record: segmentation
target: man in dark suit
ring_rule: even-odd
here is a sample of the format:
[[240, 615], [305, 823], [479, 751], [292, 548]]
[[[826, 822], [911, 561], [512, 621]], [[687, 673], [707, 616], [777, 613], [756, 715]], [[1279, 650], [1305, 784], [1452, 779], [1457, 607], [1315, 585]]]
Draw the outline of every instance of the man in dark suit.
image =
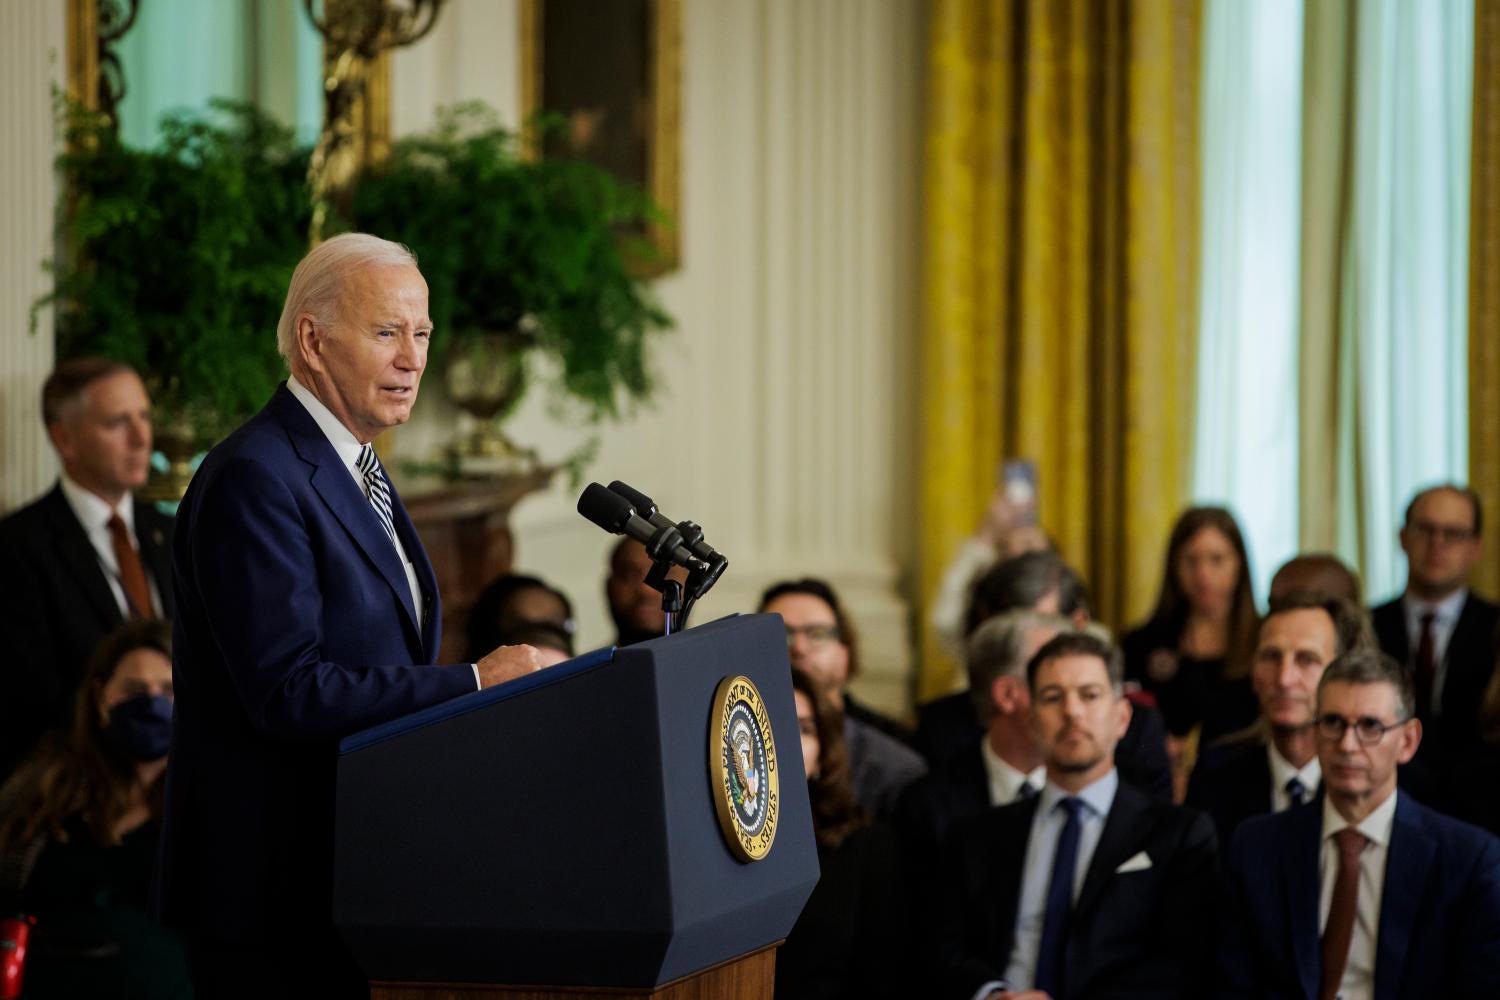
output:
[[1418, 493], [1408, 507], [1399, 538], [1408, 563], [1408, 581], [1403, 595], [1372, 610], [1372, 620], [1381, 649], [1413, 670], [1419, 717], [1423, 720], [1430, 749], [1442, 751], [1471, 739], [1476, 731], [1477, 706], [1495, 667], [1495, 631], [1500, 622], [1500, 607], [1469, 592], [1468, 577], [1482, 555], [1482, 509], [1477, 494], [1468, 488], [1444, 484]]
[[1397, 789], [1397, 767], [1413, 758], [1422, 737], [1411, 676], [1405, 667], [1382, 653], [1364, 650], [1338, 657], [1324, 672], [1318, 692], [1318, 752], [1324, 777], [1324, 795], [1308, 805], [1244, 822], [1234, 840], [1228, 862], [1229, 916], [1219, 950], [1219, 993], [1224, 997], [1412, 1000], [1493, 997], [1500, 978], [1500, 842], [1491, 835], [1426, 808]]
[[1045, 784], [1044, 761], [1031, 724], [1030, 691], [1025, 672], [1027, 662], [1045, 643], [1073, 626], [1068, 618], [1017, 609], [988, 620], [970, 636], [965, 657], [971, 692], [982, 692], [983, 704], [974, 706], [985, 721], [985, 732], [966, 752], [954, 754], [945, 763], [909, 786], [899, 800], [895, 819], [910, 883], [919, 896], [932, 886], [941, 849], [951, 826], [957, 821], [1037, 794]]
[[1312, 799], [1322, 782], [1314, 731], [1316, 693], [1325, 665], [1352, 649], [1372, 649], [1375, 643], [1363, 611], [1345, 598], [1312, 592], [1293, 592], [1273, 599], [1268, 615], [1261, 621], [1251, 679], [1262, 713], [1253, 729], [1221, 740], [1201, 753], [1189, 782], [1186, 804], [1207, 811], [1216, 824], [1220, 843], [1227, 846], [1238, 823], [1253, 816], [1281, 811]]
[[292, 374], [264, 409], [208, 454], [180, 507], [173, 558], [178, 610], [174, 641], [175, 711], [159, 892], [162, 918], [184, 931], [195, 986], [203, 996], [367, 996], [364, 980], [336, 935], [331, 920], [334, 782], [337, 740], [355, 731], [536, 669], [536, 651], [528, 646], [501, 647], [472, 665], [432, 666], [439, 645], [440, 605], [432, 570], [416, 532], [369, 443], [378, 433], [409, 418], [431, 337], [426, 285], [406, 248], [363, 234], [346, 234], [323, 243], [304, 258], [292, 278], [277, 337]]
[[0, 781], [47, 728], [68, 723], [73, 695], [89, 657], [98, 641], [127, 618], [170, 618], [173, 609], [169, 543], [172, 520], [131, 496], [147, 479], [152, 441], [151, 404], [140, 376], [126, 364], [102, 358], [82, 358], [61, 363], [43, 385], [43, 421], [63, 468], [57, 485], [41, 498], [0, 521], [0, 628], [12, 640], [4, 669], [4, 697], [0, 699]]
[[950, 837], [941, 884], [941, 907], [929, 918], [936, 935], [937, 977], [944, 995], [960, 1000], [987, 997], [1048, 997], [1065, 1000], [1093, 997], [1201, 997], [1207, 985], [1206, 955], [1213, 936], [1216, 846], [1212, 823], [1199, 812], [1153, 801], [1120, 780], [1113, 764], [1113, 747], [1128, 723], [1131, 707], [1121, 694], [1122, 666], [1117, 648], [1091, 634], [1064, 632], [1042, 647], [1028, 664], [1034, 730], [1046, 762], [1047, 783], [1041, 794], [957, 823]]

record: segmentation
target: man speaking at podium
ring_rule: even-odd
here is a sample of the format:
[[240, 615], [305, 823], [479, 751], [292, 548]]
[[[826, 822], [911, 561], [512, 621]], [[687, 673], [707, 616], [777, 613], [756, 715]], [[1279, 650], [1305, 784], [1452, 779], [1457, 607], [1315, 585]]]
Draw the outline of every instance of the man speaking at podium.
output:
[[174, 546], [174, 582], [178, 604], [174, 641], [175, 708], [159, 892], [162, 919], [183, 930], [198, 996], [364, 996], [366, 982], [331, 925], [336, 742], [355, 731], [538, 669], [537, 653], [529, 646], [500, 647], [473, 665], [434, 666], [441, 616], [434, 574], [413, 526], [371, 446], [374, 436], [409, 419], [432, 336], [427, 287], [409, 250], [373, 236], [346, 233], [311, 250], [294, 271], [276, 336], [291, 375], [263, 410], [210, 452], [195, 476], [179, 510]]

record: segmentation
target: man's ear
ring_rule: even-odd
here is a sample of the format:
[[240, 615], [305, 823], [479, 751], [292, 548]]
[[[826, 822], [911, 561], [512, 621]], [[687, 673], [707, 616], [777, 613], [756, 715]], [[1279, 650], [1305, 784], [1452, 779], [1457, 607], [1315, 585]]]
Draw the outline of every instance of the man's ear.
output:
[[1397, 764], [1406, 764], [1415, 756], [1423, 735], [1422, 724], [1419, 719], [1413, 718], [1408, 720], [1401, 726], [1401, 743], [1397, 756]]
[[295, 326], [296, 351], [302, 363], [309, 371], [321, 373], [325, 367], [323, 349], [326, 338], [324, 331], [320, 329], [310, 314], [304, 313], [298, 315]]
[[1003, 714], [1011, 714], [1024, 707], [1020, 686], [1016, 678], [1006, 675], [1001, 675], [992, 681], [990, 691], [991, 700], [996, 709]]
[[64, 421], [56, 421], [46, 426], [46, 432], [54, 448], [65, 461], [72, 460], [73, 446], [72, 436], [69, 429]]

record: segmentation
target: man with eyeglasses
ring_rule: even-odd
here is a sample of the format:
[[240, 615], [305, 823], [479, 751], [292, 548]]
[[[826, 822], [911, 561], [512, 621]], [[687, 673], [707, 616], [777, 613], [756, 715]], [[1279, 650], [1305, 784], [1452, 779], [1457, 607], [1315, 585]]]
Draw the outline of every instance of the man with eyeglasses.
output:
[[1382, 650], [1413, 670], [1418, 715], [1429, 728], [1428, 736], [1446, 746], [1474, 733], [1477, 705], [1495, 666], [1494, 632], [1500, 621], [1500, 608], [1468, 591], [1468, 578], [1482, 553], [1482, 507], [1473, 489], [1446, 484], [1418, 492], [1409, 505], [1399, 539], [1408, 563], [1408, 581], [1403, 595], [1372, 610], [1372, 621]]
[[1397, 789], [1397, 768], [1415, 755], [1423, 734], [1410, 671], [1386, 654], [1361, 649], [1337, 658], [1324, 672], [1318, 688], [1316, 735], [1325, 793], [1308, 806], [1245, 821], [1235, 836], [1228, 864], [1230, 907], [1219, 951], [1220, 997], [1301, 997], [1342, 1000], [1492, 997], [1500, 980], [1500, 839], [1429, 809]]
[[898, 738], [901, 728], [896, 722], [853, 700], [846, 688], [858, 669], [857, 640], [852, 624], [830, 584], [813, 577], [779, 582], [766, 590], [759, 603], [760, 612], [779, 614], [785, 623], [790, 664], [808, 673], [843, 711], [845, 736], [855, 797], [873, 816], [889, 818], [902, 791], [927, 771], [923, 758]]

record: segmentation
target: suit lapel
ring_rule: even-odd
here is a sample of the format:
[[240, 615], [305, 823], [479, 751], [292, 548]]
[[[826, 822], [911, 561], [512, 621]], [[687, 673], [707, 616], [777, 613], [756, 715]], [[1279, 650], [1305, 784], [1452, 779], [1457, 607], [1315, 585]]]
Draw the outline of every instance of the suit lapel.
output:
[[1405, 610], [1400, 597], [1395, 600], [1381, 607], [1372, 616], [1372, 622], [1381, 646], [1394, 658], [1403, 663], [1410, 663], [1410, 650], [1406, 624]]
[[992, 856], [997, 859], [990, 871], [989, 886], [984, 890], [982, 898], [989, 901], [983, 907], [996, 918], [995, 932], [992, 938], [993, 958], [999, 968], [1004, 968], [1008, 962], [1013, 941], [1023, 873], [1029, 838], [1039, 799], [1034, 797], [1024, 802], [999, 808], [990, 814], [994, 823], [994, 834], [986, 839], [985, 850], [993, 852]]
[[441, 640], [441, 605], [435, 574], [416, 529], [397, 492], [387, 477], [392, 504], [393, 525], [412, 564], [416, 574], [419, 588], [425, 599], [420, 625], [424, 661], [429, 664], [436, 662]]
[[162, 604], [163, 616], [170, 620], [174, 615], [174, 595], [172, 585], [167, 534], [169, 525], [163, 525], [154, 508], [138, 499], [132, 498], [136, 536], [141, 556], [155, 583]]
[[101, 563], [97, 553], [58, 484], [47, 498], [47, 510], [54, 529], [54, 542], [59, 562], [78, 586], [106, 629], [112, 628], [123, 621], [119, 606], [109, 586], [106, 570]]
[[295, 449], [303, 460], [314, 467], [310, 482], [330, 510], [389, 586], [404, 610], [411, 636], [420, 643], [422, 634], [401, 560], [368, 500], [311, 415], [283, 384], [273, 397], [270, 406], [286, 428]]
[[1398, 995], [1404, 969], [1406, 951], [1424, 894], [1424, 883], [1433, 860], [1434, 848], [1432, 838], [1425, 836], [1418, 810], [1407, 796], [1398, 794], [1390, 844], [1388, 850], [1377, 937], [1374, 992], [1375, 1000], [1390, 1000]]
[[1135, 853], [1142, 839], [1150, 830], [1146, 815], [1150, 800], [1127, 783], [1121, 782], [1118, 787], [1088, 869], [1075, 910], [1075, 918], [1088, 912], [1096, 903], [1113, 876], [1117, 867]]
[[1282, 843], [1287, 863], [1281, 865], [1284, 897], [1287, 907], [1286, 924], [1290, 931], [1298, 978], [1308, 996], [1316, 996], [1319, 988], [1321, 965], [1319, 922], [1319, 904], [1321, 888], [1320, 866], [1322, 801], [1320, 796], [1309, 803], [1287, 812], [1290, 834]]

